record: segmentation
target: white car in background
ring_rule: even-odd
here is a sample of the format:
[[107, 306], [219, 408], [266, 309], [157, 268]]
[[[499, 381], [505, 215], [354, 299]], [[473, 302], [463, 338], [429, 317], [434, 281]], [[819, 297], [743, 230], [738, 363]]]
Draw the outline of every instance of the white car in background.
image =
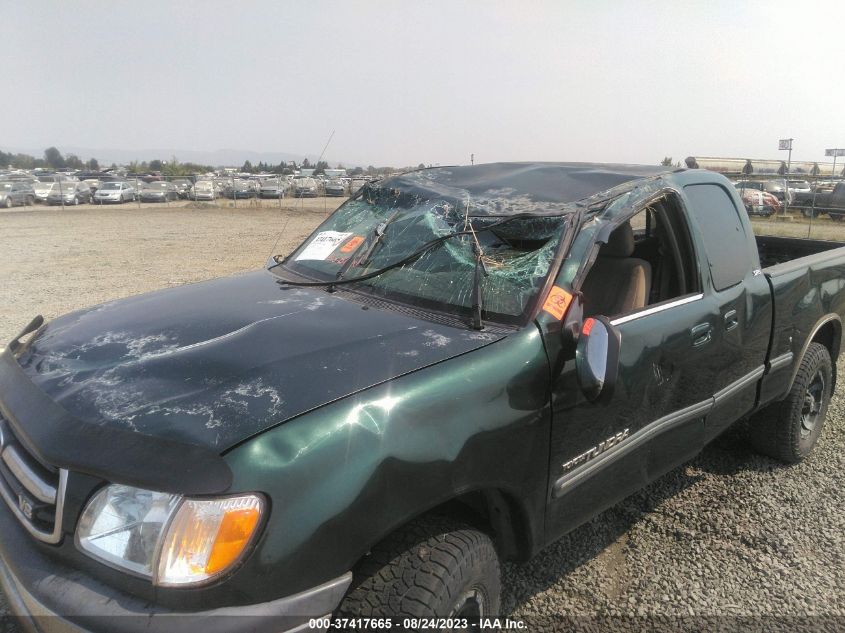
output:
[[54, 182], [48, 182], [38, 181], [31, 184], [34, 192], [36, 202], [46, 203], [48, 197], [51, 190], [57, 184]]
[[213, 201], [216, 197], [216, 190], [214, 182], [207, 180], [196, 181], [188, 195], [189, 198], [195, 200], [206, 200]]
[[93, 201], [100, 204], [107, 203], [122, 203], [136, 200], [136, 193], [135, 189], [130, 183], [122, 181], [108, 181], [102, 183], [93, 195]]

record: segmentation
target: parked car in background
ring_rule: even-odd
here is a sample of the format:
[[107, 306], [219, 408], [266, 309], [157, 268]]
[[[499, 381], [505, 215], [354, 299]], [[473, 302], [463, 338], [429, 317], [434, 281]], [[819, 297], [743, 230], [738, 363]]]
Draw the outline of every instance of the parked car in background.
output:
[[837, 185], [837, 182], [825, 181], [818, 181], [808, 185], [807, 189], [802, 189], [795, 192], [793, 205], [801, 208], [802, 212], [805, 217], [816, 217], [825, 212], [830, 208], [830, 203], [831, 197]]
[[171, 181], [178, 193], [179, 197], [184, 199], [188, 198], [192, 187], [192, 183], [189, 179], [185, 178], [178, 178]]
[[189, 197], [194, 200], [206, 200], [213, 201], [216, 197], [216, 193], [214, 183], [208, 180], [202, 180], [196, 182], [191, 189], [189, 193]]
[[50, 205], [75, 205], [92, 202], [92, 193], [88, 184], [83, 181], [60, 181], [53, 187], [48, 195], [47, 202]]
[[262, 198], [268, 198], [275, 199], [284, 198], [288, 190], [288, 184], [286, 180], [278, 179], [270, 179], [272, 180], [267, 180], [260, 186], [259, 195]]
[[767, 217], [782, 210], [783, 206], [779, 200], [772, 194], [757, 188], [747, 187], [740, 187], [738, 182], [737, 187], [744, 206], [749, 215], [761, 215]]
[[802, 180], [790, 180], [787, 184], [792, 203], [797, 205], [799, 200], [807, 198], [805, 197], [812, 194], [812, 188], [809, 182]]
[[7, 208], [15, 206], [32, 205], [35, 201], [35, 195], [32, 185], [26, 181], [2, 181], [0, 184], [0, 206]]
[[231, 199], [244, 199], [256, 197], [258, 192], [251, 181], [240, 179], [237, 179], [228, 181], [224, 189], [224, 196]]
[[[40, 180], [32, 184], [35, 200], [37, 202], [46, 203], [50, 192], [56, 184], [53, 180], [47, 181]], [[46, 179], [53, 177], [42, 177]]]
[[737, 188], [741, 190], [745, 188], [755, 189], [769, 193], [779, 200], [782, 203], [791, 204], [792, 200], [785, 179], [779, 179], [777, 180], [765, 180], [743, 181], [736, 183]]
[[807, 197], [808, 204], [813, 206], [809, 209], [805, 209], [805, 215], [809, 216], [811, 214], [817, 216], [823, 213], [828, 213], [831, 219], [839, 221], [845, 218], [845, 182], [839, 182], [829, 189], [818, 189]]
[[368, 181], [364, 179], [353, 179], [350, 186], [350, 194], [354, 194], [364, 186]]
[[104, 182], [99, 189], [93, 195], [94, 201], [100, 203], [122, 203], [136, 200], [136, 192], [134, 188], [130, 183], [122, 181]]
[[340, 197], [346, 195], [346, 187], [342, 180], [337, 179], [329, 180], [324, 184], [325, 196]]
[[87, 184], [92, 195], [99, 189], [101, 185], [101, 181], [96, 178], [88, 178], [86, 179], [81, 179], [81, 181]]
[[299, 178], [294, 180], [294, 194], [296, 198], [309, 197], [317, 197], [319, 194], [319, 186], [316, 179], [309, 177]]
[[164, 181], [152, 181], [142, 185], [140, 192], [140, 200], [143, 202], [161, 202], [174, 201], [179, 199], [178, 191], [172, 183]]

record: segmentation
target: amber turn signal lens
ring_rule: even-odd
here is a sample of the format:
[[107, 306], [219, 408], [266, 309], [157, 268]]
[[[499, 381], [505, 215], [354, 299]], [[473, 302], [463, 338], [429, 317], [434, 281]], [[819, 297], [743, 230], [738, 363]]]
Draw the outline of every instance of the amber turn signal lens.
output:
[[214, 544], [205, 569], [206, 574], [213, 575], [225, 570], [237, 560], [251, 539], [260, 518], [259, 508], [252, 507], [247, 509], [232, 511], [226, 514], [223, 518]]
[[225, 572], [239, 561], [256, 535], [264, 508], [263, 499], [255, 494], [212, 500], [187, 499], [182, 503], [168, 529], [160, 555], [156, 584], [164, 586], [183, 585], [206, 581]]

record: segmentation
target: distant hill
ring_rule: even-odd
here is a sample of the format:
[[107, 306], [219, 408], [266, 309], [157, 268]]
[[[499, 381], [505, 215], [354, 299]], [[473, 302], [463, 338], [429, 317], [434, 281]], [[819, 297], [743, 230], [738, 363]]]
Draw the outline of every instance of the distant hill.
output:
[[[140, 161], [149, 161], [155, 159], [168, 160], [175, 156], [179, 162], [191, 162], [204, 165], [219, 166], [241, 166], [247, 159], [253, 164], [263, 162], [275, 165], [281, 162], [295, 161], [299, 164], [306, 156], [310, 162], [316, 162], [320, 156], [315, 154], [297, 154], [286, 152], [262, 152], [246, 150], [224, 149], [209, 151], [159, 148], [132, 150], [125, 149], [89, 148], [74, 146], [56, 146], [63, 155], [74, 154], [84, 161], [93, 157], [97, 159], [101, 165], [107, 165], [112, 163], [125, 164], [135, 160]], [[0, 148], [7, 152], [28, 154], [37, 158], [43, 157], [44, 148], [37, 149], [31, 148], [8, 147]], [[354, 167], [358, 164], [339, 161], [330, 156], [324, 158], [333, 166], [339, 162], [348, 167]]]

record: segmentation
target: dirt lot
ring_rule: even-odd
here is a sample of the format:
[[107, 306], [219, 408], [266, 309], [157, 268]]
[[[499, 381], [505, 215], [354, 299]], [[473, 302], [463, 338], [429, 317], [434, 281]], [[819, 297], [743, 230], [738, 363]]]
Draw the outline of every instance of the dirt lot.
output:
[[[505, 607], [512, 616], [526, 618], [539, 631], [556, 613], [571, 616], [643, 615], [708, 616], [845, 616], [845, 471], [843, 399], [837, 396], [832, 403], [819, 449], [807, 463], [787, 468], [749, 452], [740, 429], [723, 436], [692, 461], [572, 533], [529, 564], [505, 567]], [[67, 311], [153, 289], [215, 277], [261, 266], [282, 233], [276, 252], [289, 252], [339, 201], [318, 199], [257, 207], [240, 202], [238, 208], [146, 207], [80, 207], [69, 209], [24, 208], [0, 212], [0, 340], [7, 340], [38, 312], [49, 318]], [[845, 236], [845, 226], [819, 222], [832, 237]], [[801, 223], [764, 223], [800, 235]], [[769, 622], [762, 630], [777, 628]]]
[[760, 217], [752, 216], [752, 222], [755, 233], [759, 235], [767, 235], [839, 241], [845, 241], [845, 223], [832, 220], [827, 216], [822, 216], [811, 220], [804, 218], [798, 212], [786, 214], [785, 219], [774, 217], [766, 219]]
[[259, 268], [266, 261], [278, 237], [276, 252], [287, 252], [300, 243], [326, 215], [335, 209], [343, 199], [313, 199], [285, 200], [281, 209], [276, 201], [264, 201], [264, 206], [256, 206], [256, 201], [238, 201], [235, 208], [222, 208], [206, 203], [172, 203], [168, 205], [133, 205], [58, 207], [19, 207], [0, 211], [0, 323], [0, 340], [6, 341], [39, 312], [48, 319], [74, 309], [159, 288], [223, 276], [236, 271]]

